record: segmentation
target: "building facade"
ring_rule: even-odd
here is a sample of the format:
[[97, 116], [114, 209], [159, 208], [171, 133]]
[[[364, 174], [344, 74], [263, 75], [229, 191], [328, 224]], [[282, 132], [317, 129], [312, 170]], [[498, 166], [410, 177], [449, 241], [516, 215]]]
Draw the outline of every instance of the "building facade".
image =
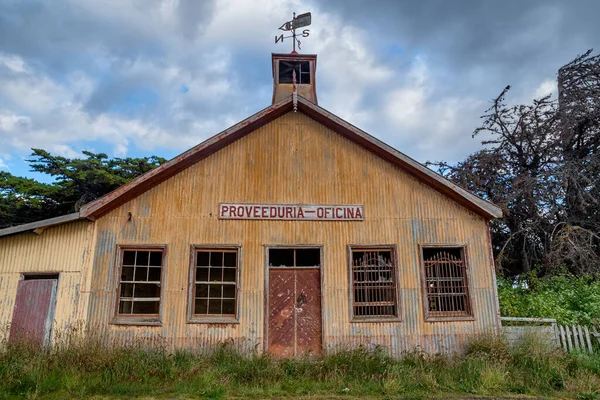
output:
[[66, 217], [0, 230], [0, 322], [9, 336], [28, 331], [49, 343], [63, 330], [80, 323], [111, 340], [120, 342], [145, 341], [181, 348], [198, 349], [228, 341], [245, 350], [258, 349], [282, 358], [358, 346], [382, 346], [395, 355], [418, 346], [430, 352], [460, 351], [469, 335], [499, 329], [500, 319], [488, 221], [501, 216], [499, 208], [465, 191], [413, 160], [316, 105], [316, 56], [273, 54], [274, 96], [271, 106], [109, 194], [84, 206], [78, 213]]

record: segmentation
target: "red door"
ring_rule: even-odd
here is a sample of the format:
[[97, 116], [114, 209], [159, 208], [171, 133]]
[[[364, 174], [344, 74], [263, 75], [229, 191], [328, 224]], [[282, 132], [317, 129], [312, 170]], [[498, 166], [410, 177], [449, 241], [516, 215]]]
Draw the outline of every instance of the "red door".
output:
[[285, 268], [269, 268], [268, 319], [268, 351], [277, 358], [282, 358], [309, 355], [320, 355], [322, 351], [321, 289], [319, 268]]
[[29, 280], [26, 278], [19, 282], [12, 321], [10, 329], [10, 340], [30, 340], [41, 345], [48, 344], [52, 327], [56, 297], [56, 293], [58, 280], [56, 278], [40, 279], [33, 279]]

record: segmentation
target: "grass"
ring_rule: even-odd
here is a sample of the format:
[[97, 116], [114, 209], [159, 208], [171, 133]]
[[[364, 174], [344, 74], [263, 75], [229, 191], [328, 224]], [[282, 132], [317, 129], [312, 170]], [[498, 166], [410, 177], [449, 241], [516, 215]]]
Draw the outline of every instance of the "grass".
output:
[[429, 355], [416, 351], [407, 353], [400, 359], [392, 359], [381, 349], [370, 351], [359, 349], [328, 354], [320, 360], [292, 359], [277, 361], [260, 354], [240, 355], [227, 345], [222, 345], [202, 355], [186, 351], [167, 352], [163, 347], [144, 350], [139, 346], [108, 346], [93, 340], [79, 341], [61, 349], [44, 349], [25, 343], [4, 343], [0, 351], [0, 399], [21, 398], [88, 398], [94, 396], [119, 398], [154, 397], [219, 399], [233, 397], [241, 398], [290, 397], [314, 396], [318, 398], [416, 398], [474, 396], [514, 396], [521, 395], [600, 400], [600, 355], [568, 354], [545, 346], [531, 337], [510, 348], [502, 338], [493, 336], [472, 337], [465, 354], [451, 356]]

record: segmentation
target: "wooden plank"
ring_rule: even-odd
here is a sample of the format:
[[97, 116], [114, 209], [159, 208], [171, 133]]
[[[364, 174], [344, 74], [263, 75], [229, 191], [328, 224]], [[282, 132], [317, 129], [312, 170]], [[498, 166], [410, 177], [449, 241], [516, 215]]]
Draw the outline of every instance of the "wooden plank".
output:
[[579, 341], [579, 337], [577, 329], [578, 328], [574, 325], [571, 326], [571, 327], [573, 334], [573, 340], [576, 351], [581, 349]]
[[573, 350], [573, 344], [571, 338], [571, 333], [568, 326], [565, 326], [565, 332], [567, 337], [568, 349], [569, 352]]
[[553, 332], [553, 345], [557, 347], [560, 347], [560, 341], [558, 327], [556, 323], [552, 323], [551, 325]]
[[594, 352], [593, 351], [592, 343], [591, 342], [589, 330], [587, 326], [584, 326], [584, 329], [586, 341], [587, 347], [590, 353]]
[[596, 338], [599, 344], [600, 344], [600, 333], [594, 332], [592, 332], [591, 335]]
[[522, 322], [532, 322], [553, 323], [557, 323], [556, 319], [542, 318], [538, 318], [518, 317], [501, 317], [502, 322], [503, 321]]
[[559, 326], [560, 335], [561, 339], [561, 347], [566, 351], [568, 351], [567, 343], [566, 341], [565, 334], [563, 326]]

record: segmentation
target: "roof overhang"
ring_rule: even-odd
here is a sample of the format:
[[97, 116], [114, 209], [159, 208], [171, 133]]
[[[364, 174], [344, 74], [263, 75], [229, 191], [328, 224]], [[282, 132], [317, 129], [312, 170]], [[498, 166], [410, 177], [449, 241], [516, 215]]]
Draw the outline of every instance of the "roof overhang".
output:
[[[97, 219], [148, 190], [248, 134], [260, 127], [293, 110], [292, 96], [289, 96], [214, 136], [154, 169], [144, 174], [115, 190], [83, 206], [80, 212], [80, 217], [92, 220]], [[497, 206], [471, 193], [397, 150], [306, 99], [297, 96], [297, 110], [379, 156], [409, 173], [418, 179], [476, 213], [487, 219], [502, 218], [502, 210]]]
[[5, 236], [11, 235], [28, 231], [32, 231], [36, 234], [41, 234], [46, 229], [53, 226], [67, 223], [86, 218], [81, 217], [79, 212], [52, 218], [38, 221], [6, 228], [0, 230], [0, 237]]

